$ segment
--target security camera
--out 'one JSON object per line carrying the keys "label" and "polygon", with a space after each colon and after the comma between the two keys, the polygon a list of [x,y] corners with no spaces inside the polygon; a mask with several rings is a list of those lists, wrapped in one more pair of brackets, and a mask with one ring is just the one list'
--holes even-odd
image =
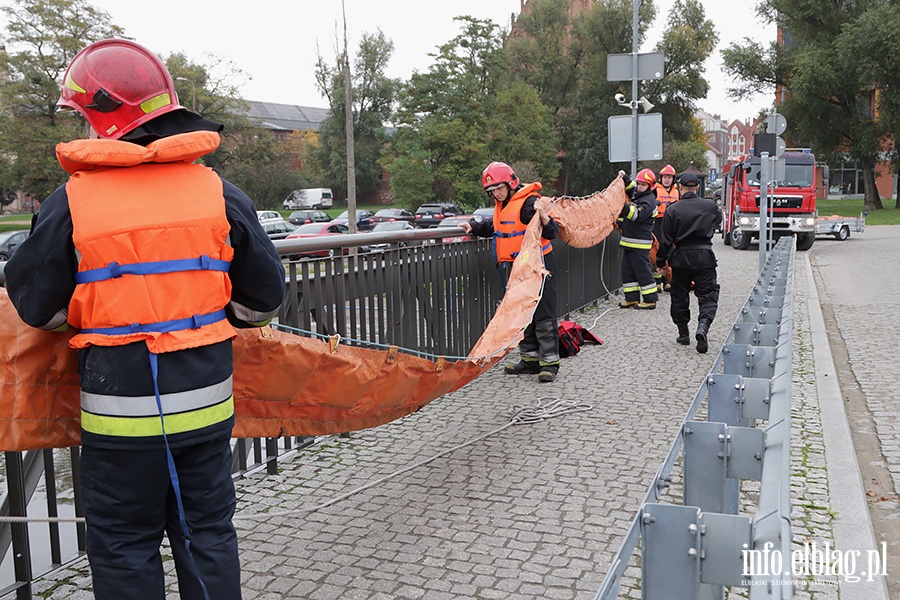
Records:
{"label": "security camera", "polygon": [[621,93],[616,93],[614,97],[617,102],[622,104],[625,100],[625,95]]}

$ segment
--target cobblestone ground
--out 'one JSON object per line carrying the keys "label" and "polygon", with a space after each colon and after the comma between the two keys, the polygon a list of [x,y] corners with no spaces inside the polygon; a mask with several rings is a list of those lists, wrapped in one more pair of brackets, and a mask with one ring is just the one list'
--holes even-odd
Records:
{"label": "cobblestone ground", "polygon": [[[758,252],[738,252],[716,242],[722,289],[718,317],[711,333],[709,355],[675,344],[667,293],[656,311],[617,310],[616,297],[571,317],[604,339],[603,346],[586,346],[579,355],[564,360],[558,381],[540,386],[533,376],[508,376],[496,367],[460,390],[397,422],[352,434],[350,438],[329,437],[279,463],[278,475],[251,475],[238,482],[238,527],[245,599],[307,598],[312,600],[343,599],[593,599],[651,481],[676,436],[682,420],[757,277]],[[818,419],[805,297],[806,276],[798,260],[795,329],[792,493],[797,540],[829,538],[828,489]],[[540,423],[506,427],[510,408],[552,398],[587,401],[593,409],[566,414]],[[86,562],[81,559],[36,584],[36,594],[46,598],[89,598]],[[639,568],[631,566],[623,583],[622,597],[639,598]],[[831,587],[811,585],[796,596],[815,600],[838,597]],[[320,506],[381,478],[386,480],[327,506]],[[170,598],[177,596],[171,561],[167,562]],[[436,460],[391,476],[443,452]]]}

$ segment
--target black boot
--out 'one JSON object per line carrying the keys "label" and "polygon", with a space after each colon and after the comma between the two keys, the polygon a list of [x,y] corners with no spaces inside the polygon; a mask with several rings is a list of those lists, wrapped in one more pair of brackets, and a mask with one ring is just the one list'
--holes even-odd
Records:
{"label": "black boot", "polygon": [[707,337],[708,331],[710,325],[709,321],[703,320],[699,320],[697,331],[695,335],[697,352],[702,354],[708,352],[708,341]]}
{"label": "black boot", "polygon": [[545,383],[554,381],[558,373],[559,369],[559,363],[549,365],[545,365],[541,366],[540,372],[538,378],[540,382]]}
{"label": "black boot", "polygon": [[540,372],[540,363],[536,360],[529,361],[521,360],[519,362],[512,364],[507,364],[504,369],[505,373],[510,374],[536,374]]}
{"label": "black boot", "polygon": [[687,324],[677,324],[679,336],[676,338],[676,342],[681,345],[690,345],[690,336],[689,329]]}

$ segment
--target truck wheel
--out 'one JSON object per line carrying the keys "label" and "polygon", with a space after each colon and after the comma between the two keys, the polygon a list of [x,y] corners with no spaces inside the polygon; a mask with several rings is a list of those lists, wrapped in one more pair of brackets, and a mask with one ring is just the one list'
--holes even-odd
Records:
{"label": "truck wheel", "polygon": [[747,250],[750,246],[752,240],[752,236],[744,232],[738,227],[734,227],[731,232],[731,237],[732,247],[738,250]]}
{"label": "truck wheel", "polygon": [[815,234],[797,234],[797,250],[804,251],[810,250],[814,243],[815,239]]}
{"label": "truck wheel", "polygon": [[848,239],[850,236],[850,231],[848,226],[844,225],[840,229],[835,235],[835,239],[842,241]]}

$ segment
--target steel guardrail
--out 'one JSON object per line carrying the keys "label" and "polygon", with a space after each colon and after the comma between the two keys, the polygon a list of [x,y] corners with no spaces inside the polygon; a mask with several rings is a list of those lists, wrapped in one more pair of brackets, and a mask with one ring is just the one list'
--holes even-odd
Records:
{"label": "steel guardrail", "polygon": [[[611,600],[618,598],[622,579],[640,541],[641,589],[642,600],[709,600],[723,598],[725,586],[749,588],[751,600],[793,598],[793,583],[780,568],[768,568],[776,555],[789,561],[791,550],[790,451],[793,302],[794,237],[783,237],[773,248],[714,365],[695,396],[668,453],[644,497],[594,599]],[[753,517],[737,514],[741,480],[760,480],[758,507]],[[681,457],[683,466],[683,505],[658,503],[673,480],[672,472]],[[700,422],[694,419],[707,399],[708,419]],[[756,428],[758,421],[767,421],[765,428]]]}

